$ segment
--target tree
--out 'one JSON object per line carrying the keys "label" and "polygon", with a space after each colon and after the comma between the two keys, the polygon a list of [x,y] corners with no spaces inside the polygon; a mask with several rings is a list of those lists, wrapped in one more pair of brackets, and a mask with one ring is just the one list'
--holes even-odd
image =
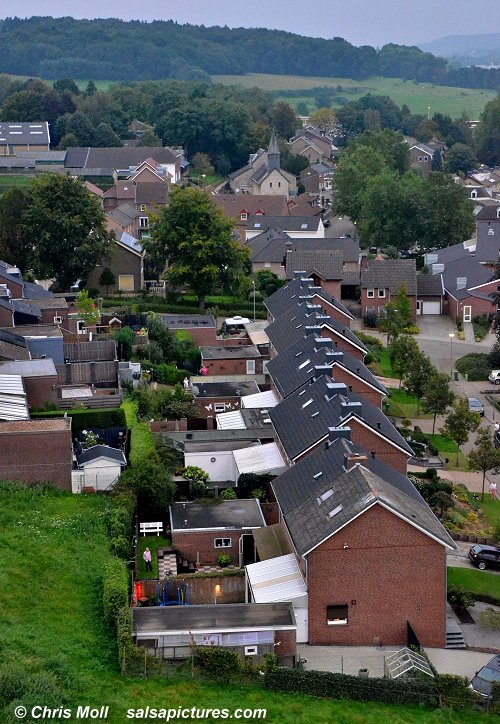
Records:
{"label": "tree", "polygon": [[318,127],[319,128],[328,132],[334,128],[337,118],[335,111],[328,107],[318,108],[309,115],[309,123]]}
{"label": "tree", "polygon": [[116,284],[116,278],[114,274],[109,267],[105,267],[100,276],[98,282],[100,286],[106,286],[106,296],[109,296],[109,286]]}
{"label": "tree", "polygon": [[0,258],[20,268],[21,272],[25,273],[31,266],[33,262],[34,246],[28,235],[22,218],[29,205],[29,191],[18,187],[14,187],[0,196]]}
{"label": "tree", "polygon": [[87,85],[85,90],[84,93],[85,96],[91,96],[97,93],[97,87],[94,81],[90,80]]}
{"label": "tree", "polygon": [[30,203],[22,218],[27,237],[34,242],[34,256],[33,269],[40,278],[55,277],[58,289],[67,290],[79,279],[84,281],[90,272],[107,253],[114,237],[106,228],[105,215],[97,198],[88,192],[81,181],[69,177],[56,174],[39,176],[33,183],[30,190]]}
{"label": "tree", "polygon": [[242,248],[232,236],[232,224],[204,191],[193,188],[178,188],[173,191],[169,207],[164,210],[154,228],[152,241],[145,241],[146,251],[164,265],[168,261],[169,268],[166,277],[174,286],[189,286],[197,296],[200,310],[204,310],[206,295],[218,289],[229,289],[235,277],[242,273],[244,264],[248,257],[248,250]]}
{"label": "tree", "polygon": [[491,470],[497,473],[500,467],[500,450],[495,447],[492,435],[488,429],[479,429],[474,448],[469,454],[467,458],[468,467],[470,470],[482,472],[482,487],[481,500],[484,500],[486,473]]}
{"label": "tree", "polygon": [[123,145],[122,142],[109,123],[100,123],[95,130],[94,139],[94,147],[118,147]]}
{"label": "tree", "polygon": [[417,412],[419,412],[420,406],[420,401],[424,395],[429,377],[433,371],[435,369],[427,356],[421,352],[417,352],[411,359],[406,372],[403,382],[403,386],[409,394],[416,396],[417,400]]}
{"label": "tree", "polygon": [[433,154],[432,159],[432,171],[439,172],[443,171],[443,158],[442,153],[440,149],[436,149]]}
{"label": "tree", "polygon": [[480,424],[480,417],[478,413],[470,412],[467,400],[464,398],[459,398],[455,400],[452,409],[446,417],[444,426],[440,430],[441,434],[449,439],[453,440],[457,445],[457,452],[456,461],[458,466],[458,456],[460,446],[466,443],[469,437],[470,432],[477,430]]}
{"label": "tree", "polygon": [[454,506],[454,502],[452,497],[450,494],[443,491],[437,491],[430,497],[429,501],[429,505],[434,508],[439,508],[440,512],[440,518],[442,519],[444,514],[446,510]]}
{"label": "tree", "polygon": [[100,319],[100,312],[95,302],[95,300],[90,297],[87,290],[83,290],[79,292],[76,301],[76,307],[79,314],[87,326],[96,325]]}
{"label": "tree", "polygon": [[74,95],[80,95],[81,92],[74,80],[70,78],[61,78],[63,79],[56,80],[53,84],[53,89],[61,93],[66,91],[71,93]]}
{"label": "tree", "polygon": [[202,153],[198,152],[193,157],[191,166],[191,170],[194,174],[198,176],[205,175],[210,175],[214,174],[214,167],[211,162],[210,158],[206,153]]}
{"label": "tree", "polygon": [[414,355],[419,353],[419,348],[417,342],[412,336],[405,334],[400,334],[392,343],[389,350],[393,368],[399,372],[400,384],[401,385],[402,378],[406,376],[409,366]]}
{"label": "tree", "polygon": [[410,301],[408,297],[408,290],[407,285],[403,283],[394,300],[386,304],[380,317],[379,326],[380,330],[387,334],[387,347],[391,345],[411,322],[413,317],[413,313]]}
{"label": "tree", "polygon": [[423,407],[424,413],[433,413],[433,423],[432,434],[436,433],[435,432],[436,415],[444,415],[449,407],[453,404],[455,394],[450,390],[449,383],[449,376],[444,373],[440,373],[436,370],[433,370],[430,375],[426,386],[423,401]]}
{"label": "tree", "polygon": [[480,117],[480,121],[476,135],[476,143],[477,155],[480,161],[488,165],[494,166],[500,163],[500,95],[485,105]]}
{"label": "tree", "polygon": [[156,342],[159,346],[162,352],[164,360],[167,362],[171,362],[175,360],[175,337],[161,320],[159,316],[153,313],[150,313],[147,318],[148,340]]}
{"label": "tree", "polygon": [[370,147],[358,146],[353,151],[344,154],[339,161],[334,179],[334,183],[336,194],[336,209],[338,213],[348,215],[353,221],[358,222],[362,214],[362,200],[363,194],[371,178],[377,175],[386,168],[384,159],[381,153]]}
{"label": "tree", "polygon": [[410,156],[409,145],[405,142],[404,137],[401,133],[385,128],[382,130],[373,131],[367,130],[349,144],[349,150],[360,146],[364,146],[372,148],[381,154],[387,166],[402,175],[408,171],[410,167]]}
{"label": "tree", "polygon": [[120,479],[120,484],[135,491],[138,499],[138,506],[163,510],[167,510],[169,505],[175,500],[176,487],[167,468],[153,458],[143,458],[139,464],[125,470]]}
{"label": "tree", "polygon": [[476,223],[473,211],[474,207],[468,196],[467,190],[462,186],[456,183],[451,176],[441,173],[431,173],[422,186],[423,194],[423,223],[421,227],[420,244],[423,250],[435,247],[441,248],[448,245],[459,243],[471,237],[474,232]]}
{"label": "tree", "polygon": [[151,129],[147,129],[142,135],[137,145],[140,147],[161,147],[162,143],[161,138]]}
{"label": "tree", "polygon": [[129,361],[132,355],[132,349],[135,339],[135,333],[131,327],[125,326],[115,334],[115,338],[117,342],[120,355],[120,360]]}
{"label": "tree", "polygon": [[275,105],[272,111],[272,121],[277,134],[282,137],[288,139],[294,135],[299,123],[297,116],[293,108],[287,103],[279,100]]}
{"label": "tree", "polygon": [[462,143],[455,143],[447,152],[444,166],[444,170],[449,173],[457,173],[461,172],[467,175],[476,166],[477,162],[474,152],[472,148]]}

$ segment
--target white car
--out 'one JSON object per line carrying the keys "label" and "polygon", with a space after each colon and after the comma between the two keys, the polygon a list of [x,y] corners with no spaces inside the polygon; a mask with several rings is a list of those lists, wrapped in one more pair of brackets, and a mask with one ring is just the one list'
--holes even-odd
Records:
{"label": "white car", "polygon": [[493,384],[498,385],[500,384],[500,370],[492,370],[489,375],[488,378],[489,382]]}

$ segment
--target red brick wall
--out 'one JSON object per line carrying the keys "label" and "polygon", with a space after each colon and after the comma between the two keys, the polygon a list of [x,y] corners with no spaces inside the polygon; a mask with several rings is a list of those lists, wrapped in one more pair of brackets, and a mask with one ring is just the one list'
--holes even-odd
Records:
{"label": "red brick wall", "polygon": [[195,343],[199,346],[213,346],[218,344],[216,328],[198,327],[196,328],[186,328],[186,329],[192,337]]}
{"label": "red brick wall", "polygon": [[331,338],[338,350],[349,352],[354,357],[362,361],[366,353],[359,349],[344,337],[326,327],[322,327],[321,336]]}
{"label": "red brick wall", "polygon": [[[377,504],[313,551],[308,557],[309,643],[315,645],[373,645],[377,637],[387,646],[406,645],[407,625],[408,620],[423,646],[444,647],[446,620],[446,555],[445,548]],[[348,604],[348,625],[328,626],[326,622],[326,606]]]}
{"label": "red brick wall", "polygon": [[0,305],[0,326],[6,326],[11,327],[13,324],[13,311]]}
{"label": "red brick wall", "polygon": [[[325,311],[334,319],[344,324],[349,328],[351,327],[351,317],[343,313],[335,306],[331,304],[323,298],[317,294],[313,294],[312,304],[320,304]],[[331,295],[340,298],[340,290],[338,294]]]}
{"label": "red brick wall", "polygon": [[5,284],[10,291],[13,299],[23,299],[23,287],[21,282],[19,283],[9,278],[4,277],[0,273],[0,284]]}
{"label": "red brick wall", "polygon": [[373,431],[363,426],[356,418],[352,418],[347,424],[351,429],[351,433],[352,441],[366,451],[370,457],[371,451],[375,451],[375,457],[380,459],[386,463],[404,474],[407,472],[407,462],[409,455],[401,451],[393,445],[379,436]]}
{"label": "red brick wall", "polygon": [[[496,307],[493,301],[485,300],[471,297],[461,300],[457,300],[448,294],[448,312],[450,317],[455,321],[456,319],[463,320],[463,310],[464,306],[471,306],[471,311],[472,319],[477,316],[485,314],[495,313]],[[497,279],[495,281],[478,290],[487,294],[494,292],[500,283]]]}
{"label": "red brick wall", "polygon": [[261,503],[261,507],[267,527],[268,526],[275,524],[279,522],[280,518],[279,506],[278,506],[277,502],[270,502],[268,503]]}
{"label": "red brick wall", "polygon": [[[172,546],[177,549],[181,555],[189,561],[196,563],[198,554],[199,554],[199,564],[213,565],[217,565],[217,559],[220,554],[226,554],[230,556],[234,565],[239,565],[239,540],[242,534],[242,531],[230,531],[178,532],[172,532]],[[214,538],[231,538],[233,545],[229,548],[214,548]]]}
{"label": "red brick wall", "polygon": [[[246,375],[246,359],[229,359],[203,360],[203,364],[208,368],[208,375],[222,376],[233,375]],[[255,358],[255,374],[262,374],[262,358]]]}
{"label": "red brick wall", "polygon": [[281,660],[290,657],[296,657],[296,630],[277,630],[275,633],[275,653],[278,658],[278,662],[281,663]]}
{"label": "red brick wall", "polygon": [[31,483],[52,482],[61,488],[71,491],[72,451],[71,429],[46,432],[37,431],[0,433],[0,479],[7,480],[21,480]]}
{"label": "red brick wall", "polygon": [[332,370],[332,377],[337,382],[342,382],[352,391],[360,395],[380,408],[381,406],[384,395],[380,392],[375,390],[362,380],[351,373],[345,368],[339,365],[335,365]]}
{"label": "red brick wall", "polygon": [[[385,306],[389,302],[395,300],[395,296],[391,298],[389,294],[389,290],[386,289],[386,295],[383,299],[378,297],[378,290],[376,287],[374,291],[375,295],[374,298],[367,298],[367,288],[361,288],[361,313],[363,317],[366,313],[366,307],[373,307],[378,317],[379,310]],[[413,315],[413,323],[416,319],[416,296],[407,296],[411,304]]]}
{"label": "red brick wall", "polygon": [[340,280],[332,280],[326,281],[319,278],[314,275],[312,275],[316,285],[319,286],[327,292],[332,296],[340,299],[341,293],[341,284]]}
{"label": "red brick wall", "polygon": [[[54,318],[58,317],[62,318],[62,326],[68,326],[68,308],[64,308],[58,309],[51,308],[42,310],[42,324],[54,324]],[[34,303],[36,306],[36,301]]]}
{"label": "red brick wall", "polygon": [[225,404],[226,408],[224,411],[228,412],[241,409],[241,398],[237,397],[231,398],[227,397],[223,398],[209,397],[196,397],[194,401],[199,412],[199,416],[207,418],[210,417],[216,417],[214,416],[220,412],[215,412],[214,408],[215,404]]}
{"label": "red brick wall", "polygon": [[45,401],[57,403],[57,397],[58,375],[51,377],[36,377],[24,378],[24,382],[28,403],[32,407],[43,407]]}

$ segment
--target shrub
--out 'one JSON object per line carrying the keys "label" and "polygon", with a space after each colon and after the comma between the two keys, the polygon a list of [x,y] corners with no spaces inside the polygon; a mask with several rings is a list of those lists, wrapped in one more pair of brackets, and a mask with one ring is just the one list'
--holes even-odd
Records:
{"label": "shrub", "polygon": [[116,634],[118,629],[118,618],[123,608],[128,607],[128,583],[126,569],[124,562],[114,556],[107,563],[104,570],[103,591],[103,611],[104,619],[108,627]]}
{"label": "shrub", "polygon": [[242,668],[242,663],[238,654],[225,648],[219,647],[196,647],[194,651],[193,660],[194,665],[210,675],[222,679],[229,679],[240,672]]}
{"label": "shrub", "polygon": [[192,374],[189,370],[179,369],[174,365],[160,364],[158,365],[151,365],[153,372],[152,376],[153,380],[161,384],[174,386],[177,384],[182,383],[185,378],[190,378]]}
{"label": "shrub", "polygon": [[219,566],[222,567],[226,567],[232,563],[232,557],[227,554],[219,554],[217,560]]}
{"label": "shrub", "polygon": [[479,381],[486,380],[491,370],[491,365],[489,355],[478,353],[474,353],[463,356],[456,361],[455,366],[458,371],[463,375],[467,374],[470,381]]}
{"label": "shrub", "polygon": [[232,500],[237,498],[236,491],[232,488],[226,488],[223,492],[222,490],[221,497],[225,500]]}
{"label": "shrub", "polygon": [[447,596],[449,603],[458,608],[466,608],[473,607],[476,601],[475,596],[472,592],[466,591],[462,588],[458,586],[450,586],[448,589]]}
{"label": "shrub", "polygon": [[465,503],[469,503],[469,492],[464,484],[457,484],[453,486],[453,494],[460,502]]}
{"label": "shrub", "polygon": [[409,325],[403,330],[405,334],[415,335],[419,335],[420,329],[417,325]]}
{"label": "shrub", "polygon": [[382,340],[379,339],[369,334],[364,333],[360,331],[356,331],[356,335],[360,341],[362,341],[366,346],[371,347],[377,347],[381,349],[384,347]]}
{"label": "shrub", "polygon": [[372,313],[368,313],[370,314],[366,314],[363,318],[363,322],[365,326],[365,327],[374,329],[378,328],[379,321],[378,317],[374,314]]}

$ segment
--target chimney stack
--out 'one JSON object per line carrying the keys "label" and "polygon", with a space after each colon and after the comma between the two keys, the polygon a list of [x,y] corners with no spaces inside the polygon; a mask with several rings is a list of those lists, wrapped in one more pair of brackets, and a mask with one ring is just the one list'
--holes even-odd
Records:
{"label": "chimney stack", "polygon": [[328,427],[328,438],[327,447],[337,439],[342,438],[351,441],[351,427]]}
{"label": "chimney stack", "polygon": [[333,348],[333,342],[331,338],[325,337],[320,336],[315,339],[315,347],[319,349],[320,348]]}
{"label": "chimney stack", "polygon": [[368,461],[368,457],[364,454],[356,453],[352,452],[344,453],[344,467],[346,471],[348,471],[358,464],[363,465],[367,465]]}

